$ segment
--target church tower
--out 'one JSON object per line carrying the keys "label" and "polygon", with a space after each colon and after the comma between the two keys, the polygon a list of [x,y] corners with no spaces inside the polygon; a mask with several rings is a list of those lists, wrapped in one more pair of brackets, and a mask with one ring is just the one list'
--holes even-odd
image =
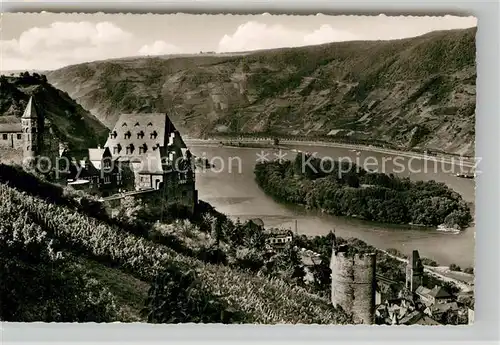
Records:
{"label": "church tower", "polygon": [[23,154],[23,160],[26,164],[30,164],[29,161],[34,162],[38,154],[40,140],[39,139],[39,134],[40,130],[39,125],[40,123],[38,114],[36,110],[34,102],[33,97],[30,97],[27,106],[21,119],[24,139]]}
{"label": "church tower", "polygon": [[413,250],[412,255],[409,260],[406,269],[406,287],[409,291],[414,292],[417,288],[423,284],[423,279],[424,267],[419,256],[418,250]]}

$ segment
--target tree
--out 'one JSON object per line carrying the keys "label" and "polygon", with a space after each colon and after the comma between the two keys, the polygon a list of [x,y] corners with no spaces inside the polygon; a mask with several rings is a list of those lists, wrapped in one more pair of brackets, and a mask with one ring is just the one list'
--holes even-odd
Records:
{"label": "tree", "polygon": [[464,273],[473,274],[474,274],[474,268],[470,267],[468,267],[464,269]]}

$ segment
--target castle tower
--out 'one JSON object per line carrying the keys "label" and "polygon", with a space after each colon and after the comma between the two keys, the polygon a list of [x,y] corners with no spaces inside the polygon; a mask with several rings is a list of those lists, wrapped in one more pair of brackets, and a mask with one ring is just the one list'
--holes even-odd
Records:
{"label": "castle tower", "polygon": [[364,324],[373,324],[375,316],[376,271],[376,255],[372,253],[359,254],[349,253],[347,246],[337,246],[335,235],[334,238],[334,246],[330,266],[332,272],[331,295],[332,304],[336,307],[340,306],[347,314],[351,314],[355,322],[360,322]]}
{"label": "castle tower", "polygon": [[30,97],[26,108],[21,119],[24,139],[23,152],[23,161],[27,164],[32,164],[29,162],[34,162],[38,153],[40,140],[39,139],[39,134],[40,130],[39,125],[40,123],[38,114],[36,110],[34,102],[33,97]]}
{"label": "castle tower", "polygon": [[423,284],[423,276],[424,268],[420,258],[418,250],[413,250],[412,255],[409,260],[406,269],[406,288],[412,292],[415,292],[416,289]]}

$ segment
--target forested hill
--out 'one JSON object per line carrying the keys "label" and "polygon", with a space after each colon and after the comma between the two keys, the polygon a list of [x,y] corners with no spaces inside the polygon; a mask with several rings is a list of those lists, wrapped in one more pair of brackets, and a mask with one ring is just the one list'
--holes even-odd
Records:
{"label": "forested hill", "polygon": [[45,117],[51,122],[56,133],[60,140],[67,142],[72,149],[79,150],[97,146],[106,136],[108,130],[104,125],[72,99],[68,94],[52,86],[47,80],[45,76],[40,74],[23,72],[18,76],[6,76],[2,75],[0,81],[0,124],[2,120],[1,116],[12,116],[21,117],[29,100],[30,96],[33,96],[38,109],[43,112]]}
{"label": "forested hill", "polygon": [[235,134],[256,133],[283,135],[326,136],[330,137],[386,141],[403,149],[424,148],[472,155],[474,150],[476,55],[475,40],[476,28],[434,32],[418,37],[389,41],[366,41],[342,42],[313,46],[253,52],[231,56],[205,55],[178,57],[145,57],[93,62],[70,66],[48,73],[49,81],[68,93],[109,127],[113,126],[119,114],[123,112],[169,112],[177,126],[185,133],[195,136],[204,136],[222,132]]}

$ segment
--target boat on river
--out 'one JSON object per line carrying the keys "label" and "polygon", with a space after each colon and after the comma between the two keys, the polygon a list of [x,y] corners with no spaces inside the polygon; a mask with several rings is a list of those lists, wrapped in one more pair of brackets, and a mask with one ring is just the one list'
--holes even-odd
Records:
{"label": "boat on river", "polygon": [[437,231],[445,232],[449,233],[456,234],[460,233],[460,229],[452,227],[448,227],[443,224],[439,224],[437,228]]}

